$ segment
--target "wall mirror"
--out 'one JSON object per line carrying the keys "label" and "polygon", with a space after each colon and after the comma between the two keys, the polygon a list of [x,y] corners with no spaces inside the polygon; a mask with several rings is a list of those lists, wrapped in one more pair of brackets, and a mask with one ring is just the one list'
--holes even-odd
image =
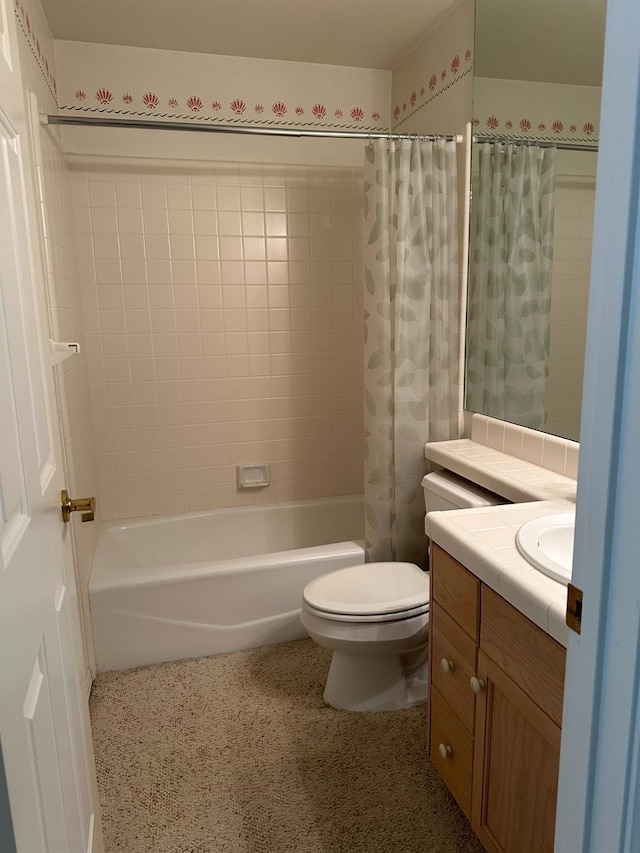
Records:
{"label": "wall mirror", "polygon": [[578,441],[583,375],[604,38],[605,0],[588,0],[578,8],[574,0],[476,0],[474,106],[474,142],[472,148],[472,203],[466,353],[466,409]]}

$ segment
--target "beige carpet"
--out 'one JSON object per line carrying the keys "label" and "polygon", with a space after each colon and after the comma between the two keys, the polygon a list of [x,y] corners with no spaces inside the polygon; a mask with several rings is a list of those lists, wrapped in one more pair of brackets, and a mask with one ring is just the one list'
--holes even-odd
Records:
{"label": "beige carpet", "polygon": [[107,853],[369,853],[462,853],[483,851],[467,822],[426,758],[424,738],[425,708],[377,714],[354,714],[325,707],[321,695],[328,665],[328,655],[308,640],[212,657],[105,674],[98,677],[91,698],[91,713]]}

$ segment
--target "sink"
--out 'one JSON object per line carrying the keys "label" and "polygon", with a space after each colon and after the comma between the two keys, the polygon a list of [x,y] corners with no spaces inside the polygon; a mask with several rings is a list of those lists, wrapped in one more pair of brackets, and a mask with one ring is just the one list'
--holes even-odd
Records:
{"label": "sink", "polygon": [[534,519],[522,525],[516,535],[516,545],[522,556],[534,567],[551,578],[562,583],[570,582],[572,570],[575,517],[575,511],[572,512],[553,514]]}

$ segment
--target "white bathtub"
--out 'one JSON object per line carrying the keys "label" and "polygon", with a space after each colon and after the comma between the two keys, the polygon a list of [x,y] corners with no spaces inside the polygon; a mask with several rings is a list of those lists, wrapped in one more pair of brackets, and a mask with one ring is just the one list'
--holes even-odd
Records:
{"label": "white bathtub", "polygon": [[364,562],[363,536],[364,532],[363,502],[361,495],[260,506],[243,507],[109,523],[103,524],[89,584],[91,611],[98,672],[219,653],[295,639],[306,636],[299,619],[302,590],[309,580],[329,571]]}

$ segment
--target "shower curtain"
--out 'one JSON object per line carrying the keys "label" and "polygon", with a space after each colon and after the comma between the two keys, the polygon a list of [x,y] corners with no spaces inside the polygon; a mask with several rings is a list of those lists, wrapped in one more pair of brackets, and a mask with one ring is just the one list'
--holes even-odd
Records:
{"label": "shower curtain", "polygon": [[365,161],[365,399],[365,531],[367,560],[404,560],[425,563],[424,508],[421,479],[425,471],[424,445],[427,441],[454,438],[458,435],[458,376],[459,332],[457,180],[456,143],[443,141],[378,140],[367,145]]}
{"label": "shower curtain", "polygon": [[546,419],[546,380],[548,372],[554,208],[555,148],[530,145],[480,143],[474,148],[479,164],[478,188],[472,201],[477,214],[470,282],[467,327],[467,368],[466,409],[538,429],[544,428]]}

